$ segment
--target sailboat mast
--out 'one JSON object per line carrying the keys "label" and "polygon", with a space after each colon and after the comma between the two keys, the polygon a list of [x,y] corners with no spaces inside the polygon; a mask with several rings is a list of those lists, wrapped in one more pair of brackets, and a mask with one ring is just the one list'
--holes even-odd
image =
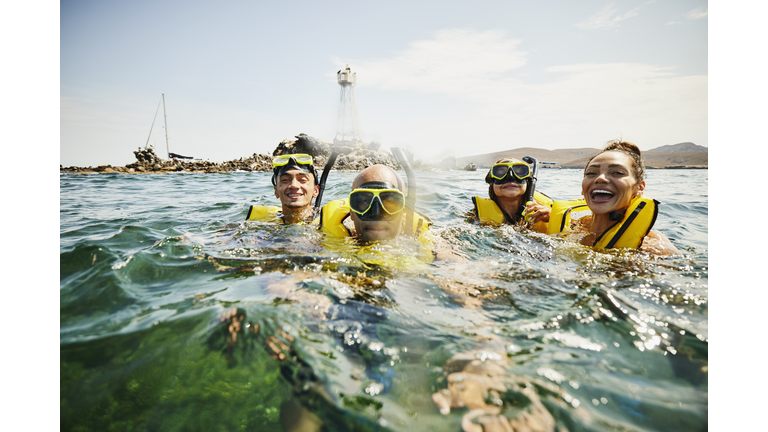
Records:
{"label": "sailboat mast", "polygon": [[162,94],[163,103],[164,111],[165,134],[166,138],[166,144],[168,156],[168,159],[171,159],[170,156],[169,146],[168,143],[167,124],[166,111],[164,94]]}

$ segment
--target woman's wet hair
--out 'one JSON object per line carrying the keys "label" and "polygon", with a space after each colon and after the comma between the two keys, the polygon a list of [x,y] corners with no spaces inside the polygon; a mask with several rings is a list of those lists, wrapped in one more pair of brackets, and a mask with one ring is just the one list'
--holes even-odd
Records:
{"label": "woman's wet hair", "polygon": [[640,149],[634,144],[620,140],[622,139],[617,139],[607,142],[607,143],[605,148],[597,154],[590,158],[585,167],[585,172],[586,169],[594,158],[603,153],[610,151],[616,151],[628,155],[633,161],[633,169],[635,178],[638,183],[645,181],[645,168]]}

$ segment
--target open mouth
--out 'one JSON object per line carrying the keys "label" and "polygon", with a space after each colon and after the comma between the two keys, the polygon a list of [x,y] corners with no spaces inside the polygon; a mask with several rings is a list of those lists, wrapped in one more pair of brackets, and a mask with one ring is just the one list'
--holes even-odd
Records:
{"label": "open mouth", "polygon": [[610,201],[614,197],[614,193],[610,191],[601,189],[597,189],[592,191],[590,195],[592,202],[597,203],[601,203]]}

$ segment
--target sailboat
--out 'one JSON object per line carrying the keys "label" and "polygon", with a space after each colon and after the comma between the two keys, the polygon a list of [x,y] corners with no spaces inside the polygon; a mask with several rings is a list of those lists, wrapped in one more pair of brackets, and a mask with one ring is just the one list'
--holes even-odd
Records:
{"label": "sailboat", "polygon": [[[194,157],[189,156],[185,156],[175,153],[170,152],[169,147],[167,128],[167,120],[166,113],[165,98],[163,93],[162,95],[162,102],[164,110],[164,121],[165,125],[164,127],[165,131],[166,145],[168,157],[170,159],[194,159]],[[145,148],[148,146],[151,135],[157,115],[159,111],[159,104],[154,118],[152,124]]]}

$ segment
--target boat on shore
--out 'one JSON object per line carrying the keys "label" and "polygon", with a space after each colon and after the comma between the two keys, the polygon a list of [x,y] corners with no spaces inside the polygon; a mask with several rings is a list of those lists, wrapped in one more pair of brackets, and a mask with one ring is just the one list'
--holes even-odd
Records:
{"label": "boat on shore", "polygon": [[[167,128],[167,120],[165,98],[163,93],[162,95],[161,101],[163,106],[164,112],[164,123],[166,146],[168,159],[172,160],[177,159],[189,159],[191,160],[195,158],[191,156],[185,156],[175,153],[170,152],[169,147],[169,142]],[[151,126],[149,135],[146,143],[144,148],[148,148],[151,135],[156,119],[159,109],[160,103],[159,103]]]}
{"label": "boat on shore", "polygon": [[548,162],[543,161],[539,162],[539,167],[545,169],[555,169],[560,170],[561,168],[559,164],[559,162]]}

